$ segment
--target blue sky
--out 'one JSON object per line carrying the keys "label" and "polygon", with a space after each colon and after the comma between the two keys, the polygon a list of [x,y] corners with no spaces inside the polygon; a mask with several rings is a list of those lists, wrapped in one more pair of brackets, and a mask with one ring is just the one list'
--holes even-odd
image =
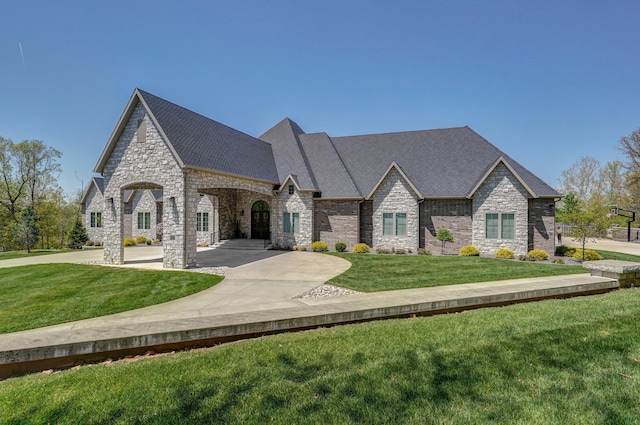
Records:
{"label": "blue sky", "polygon": [[333,136],[464,126],[469,126],[553,186],[557,186],[560,174],[584,154],[598,158],[602,163],[623,157],[615,148],[618,139],[640,127],[640,2],[636,1],[391,1],[119,1],[31,1],[4,0],[0,17],[0,135],[14,140],[39,139],[63,152],[60,184],[70,193],[86,183],[135,86],[256,137],[288,115],[308,133],[324,131]]}

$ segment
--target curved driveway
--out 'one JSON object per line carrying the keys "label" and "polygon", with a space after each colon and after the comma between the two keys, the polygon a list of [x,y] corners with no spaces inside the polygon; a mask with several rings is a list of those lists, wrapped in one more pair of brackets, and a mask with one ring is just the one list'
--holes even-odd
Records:
{"label": "curved driveway", "polygon": [[[102,328],[106,326],[153,322],[223,314],[240,313],[286,307],[299,306],[301,302],[292,298],[318,286],[335,276],[347,270],[350,266],[349,262],[338,257],[308,252],[296,252],[229,250],[203,250],[198,253],[198,262],[200,266],[206,266],[216,263],[225,268],[226,278],[215,286],[195,294],[165,303],[106,316],[42,328],[51,331],[75,329]],[[29,264],[59,262],[85,262],[98,261],[95,257],[103,252],[83,252],[56,254],[28,258],[0,261],[0,266],[6,267]],[[140,247],[126,250],[127,267],[152,268],[161,268],[161,263],[154,261],[162,251],[156,247]],[[244,264],[233,267],[226,267],[221,263],[234,264]],[[36,329],[24,333],[34,333],[40,331]]]}

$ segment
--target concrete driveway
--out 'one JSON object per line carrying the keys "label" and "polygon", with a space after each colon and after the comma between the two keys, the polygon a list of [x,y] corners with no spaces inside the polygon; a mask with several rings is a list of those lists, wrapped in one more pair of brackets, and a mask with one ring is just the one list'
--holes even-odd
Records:
{"label": "concrete driveway", "polygon": [[[292,298],[318,286],[335,276],[347,270],[351,265],[348,261],[332,256],[308,252],[294,252],[257,250],[230,250],[198,249],[198,266],[203,267],[215,266],[224,268],[226,277],[221,283],[204,291],[173,301],[126,312],[49,327],[51,330],[80,329],[189,318],[232,313],[240,313],[295,306],[301,303]],[[102,250],[87,250],[78,252],[55,254],[34,257],[0,261],[0,268],[31,264],[92,262],[102,260]],[[149,269],[161,269],[162,247],[133,247],[125,249],[125,267]]]}

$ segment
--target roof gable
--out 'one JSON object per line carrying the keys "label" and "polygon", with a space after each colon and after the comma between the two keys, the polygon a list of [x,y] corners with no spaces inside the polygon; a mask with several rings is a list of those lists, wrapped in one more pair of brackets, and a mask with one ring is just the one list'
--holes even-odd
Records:
{"label": "roof gable", "polygon": [[373,196],[383,182],[391,172],[394,168],[406,182],[407,182],[418,198],[423,198],[423,196],[419,190],[415,186],[398,165],[394,162],[392,162],[385,173],[382,176],[378,182],[373,188],[366,198],[368,200],[372,199]]}
{"label": "roof gable", "polygon": [[96,191],[102,195],[104,194],[104,179],[101,177],[93,177],[85,189],[81,198],[80,204],[85,204],[91,190],[95,188]]}
{"label": "roof gable", "polygon": [[270,144],[272,148],[280,184],[284,184],[284,180],[291,174],[296,175],[299,183],[302,190],[312,190],[317,191],[318,187],[314,176],[304,151],[301,146],[299,136],[304,135],[304,131],[294,122],[288,118],[285,118],[262,135],[261,134],[260,139]]}
{"label": "roof gable", "polygon": [[274,183],[278,182],[271,146],[267,143],[139,89],[135,90],[94,171],[101,173],[137,103],[142,103],[181,167],[188,167],[204,169]]}
{"label": "roof gable", "polygon": [[480,187],[493,172],[499,164],[503,164],[509,171],[527,191],[530,197],[535,198],[539,197],[537,195],[515,170],[503,156],[500,156],[494,163],[492,166],[490,166],[485,174],[479,178],[477,184],[472,188],[470,192],[467,196],[467,198],[471,199]]}

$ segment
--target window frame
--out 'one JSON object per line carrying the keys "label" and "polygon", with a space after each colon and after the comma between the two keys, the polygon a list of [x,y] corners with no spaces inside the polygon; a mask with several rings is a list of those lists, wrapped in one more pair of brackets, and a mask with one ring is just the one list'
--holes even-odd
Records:
{"label": "window frame", "polygon": [[150,230],[151,228],[151,213],[149,212],[138,212],[137,221],[137,229],[140,230]]}
{"label": "window frame", "polygon": [[504,240],[515,240],[516,216],[515,212],[489,212],[485,214],[485,239]]}
{"label": "window frame", "polygon": [[201,232],[208,232],[209,230],[209,213],[207,212],[197,212],[196,215],[196,231]]}
{"label": "window frame", "polygon": [[382,236],[407,236],[407,212],[382,212]]}
{"label": "window frame", "polygon": [[93,228],[102,228],[103,226],[102,217],[102,213],[100,212],[91,212],[90,215],[90,227]]}
{"label": "window frame", "polygon": [[288,194],[291,195],[295,194],[295,186],[293,184],[289,184],[288,187]]}
{"label": "window frame", "polygon": [[283,233],[288,234],[298,234],[300,231],[300,212],[283,212]]}

